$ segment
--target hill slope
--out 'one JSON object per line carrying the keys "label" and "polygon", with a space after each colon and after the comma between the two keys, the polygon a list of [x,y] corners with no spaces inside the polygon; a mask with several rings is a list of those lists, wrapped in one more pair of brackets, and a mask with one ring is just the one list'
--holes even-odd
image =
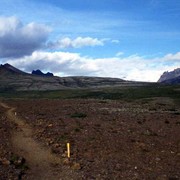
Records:
{"label": "hill slope", "polygon": [[26,73],[8,64],[6,64],[0,66],[0,89],[1,91],[6,90],[4,91],[11,90],[26,90],[24,91],[31,90],[58,90],[68,88],[88,88],[95,87],[116,86],[122,86],[127,85],[142,84],[142,83],[126,81],[121,79],[115,78],[92,77],[74,76],[76,77],[61,77],[53,76],[51,77],[34,75]]}

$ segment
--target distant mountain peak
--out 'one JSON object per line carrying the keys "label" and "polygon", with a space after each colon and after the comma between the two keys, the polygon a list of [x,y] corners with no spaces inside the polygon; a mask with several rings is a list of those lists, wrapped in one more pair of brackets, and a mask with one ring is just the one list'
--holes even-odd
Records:
{"label": "distant mountain peak", "polygon": [[1,71],[13,73],[18,74],[28,74],[22,71],[7,63],[6,64],[2,65],[4,64],[1,64],[0,69]]}
{"label": "distant mountain peak", "polygon": [[158,82],[163,83],[161,82],[165,83],[168,82],[169,84],[172,80],[174,82],[175,79],[177,82],[177,79],[180,79],[180,68],[176,68],[178,69],[174,69],[174,70],[169,72],[167,71],[166,71],[163,73],[158,81]]}

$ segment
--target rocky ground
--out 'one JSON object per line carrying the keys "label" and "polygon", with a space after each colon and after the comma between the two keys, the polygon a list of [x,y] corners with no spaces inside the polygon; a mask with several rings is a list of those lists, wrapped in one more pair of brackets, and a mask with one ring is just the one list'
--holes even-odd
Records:
{"label": "rocky ground", "polygon": [[[180,179],[180,108],[172,99],[166,98],[155,98],[129,102],[118,100],[120,101],[85,99],[61,100],[6,100],[5,103],[12,107],[16,107],[17,118],[18,116],[33,129],[32,138],[43,147],[51,149],[51,153],[62,159],[62,164],[77,174],[71,179],[124,179],[128,180],[135,179],[146,179],[173,180]],[[21,179],[28,179],[28,176],[31,172],[32,167],[27,163],[29,169],[21,168],[19,170],[15,163],[10,161],[11,155],[16,153],[11,145],[11,130],[16,131],[15,125],[7,120],[4,107],[0,107],[1,120],[0,123],[0,131],[2,135],[1,141],[0,166],[0,175],[5,179],[13,179],[17,178],[17,171],[25,174]],[[66,143],[70,143],[71,147],[71,157],[69,162],[66,157]]]}

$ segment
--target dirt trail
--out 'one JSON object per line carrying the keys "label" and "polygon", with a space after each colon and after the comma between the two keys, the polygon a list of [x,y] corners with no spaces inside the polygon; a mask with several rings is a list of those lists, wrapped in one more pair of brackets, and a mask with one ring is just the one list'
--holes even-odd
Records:
{"label": "dirt trail", "polygon": [[47,180],[56,180],[60,179],[65,180],[76,179],[76,176],[72,170],[67,167],[62,166],[62,159],[58,157],[51,153],[50,149],[43,147],[37,142],[32,138],[33,129],[26,123],[16,115],[15,108],[8,107],[5,103],[0,103],[0,105],[6,109],[8,109],[6,113],[9,120],[17,124],[18,127],[16,132],[15,130],[12,135],[12,143],[13,147],[18,155],[25,157],[30,168],[30,170],[28,174],[26,179]]}

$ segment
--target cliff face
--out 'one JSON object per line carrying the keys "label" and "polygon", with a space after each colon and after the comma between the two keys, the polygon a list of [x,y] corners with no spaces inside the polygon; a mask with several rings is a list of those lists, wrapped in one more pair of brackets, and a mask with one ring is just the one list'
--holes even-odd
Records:
{"label": "cliff face", "polygon": [[179,78],[180,80],[180,68],[178,68],[174,70],[169,72],[168,71],[163,73],[158,81],[158,82],[163,83],[167,83],[165,82],[171,83],[171,81],[172,79],[172,82],[176,82],[177,80],[177,83]]}

